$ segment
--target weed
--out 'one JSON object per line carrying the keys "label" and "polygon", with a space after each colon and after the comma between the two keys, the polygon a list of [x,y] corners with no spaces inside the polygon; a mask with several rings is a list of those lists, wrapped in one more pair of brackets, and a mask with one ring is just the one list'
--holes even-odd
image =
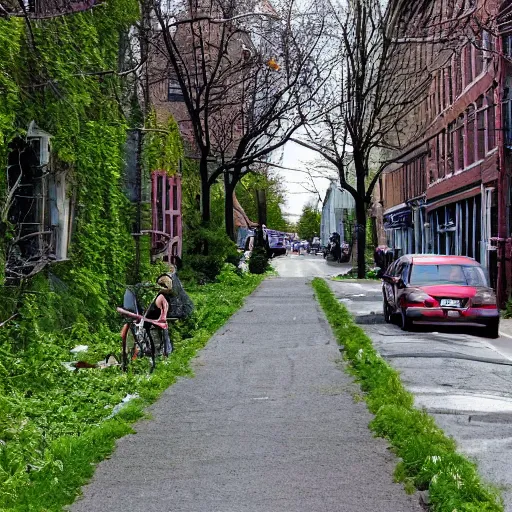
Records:
{"label": "weed", "polygon": [[[60,363],[69,359],[69,349],[74,343],[87,341],[97,361],[102,354],[119,351],[120,337],[106,328],[92,338],[85,325],[83,331],[62,331],[58,336],[48,333],[26,349],[14,352],[6,345],[0,347],[5,353],[0,364],[1,381],[0,386],[0,510],[6,512],[56,510],[73,501],[80,488],[93,474],[94,464],[102,460],[112,452],[116,439],[133,432],[131,424],[144,416],[144,409],[179,377],[191,374],[190,361],[214,333],[242,304],[245,296],[252,292],[262,280],[262,276],[237,275],[228,267],[221,274],[221,281],[203,286],[195,285],[187,289],[196,304],[196,310],[192,317],[171,329],[175,350],[168,360],[159,362],[153,374],[147,375],[147,364],[123,374],[117,367],[69,372]],[[113,407],[127,394],[138,394],[139,398],[131,401],[112,418]],[[92,346],[97,340],[99,347]]]}
{"label": "weed", "polygon": [[428,414],[413,407],[413,396],[405,390],[396,371],[390,367],[374,349],[371,340],[353,320],[346,308],[338,302],[324,280],[316,278],[312,283],[319,301],[339,343],[343,345],[345,357],[350,363],[349,370],[356,377],[364,392],[368,408],[375,416],[369,426],[379,436],[388,440],[396,454],[401,460],[395,472],[395,478],[403,483],[406,491],[410,493],[412,484],[419,490],[428,489],[432,512],[503,512],[503,504],[497,490],[483,484],[477,472],[475,464],[456,452],[455,442],[447,437]]}

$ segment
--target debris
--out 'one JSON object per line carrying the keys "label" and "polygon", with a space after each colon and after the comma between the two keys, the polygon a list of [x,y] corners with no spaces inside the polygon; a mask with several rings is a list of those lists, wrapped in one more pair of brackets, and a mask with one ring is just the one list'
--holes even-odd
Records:
{"label": "debris", "polygon": [[127,403],[134,399],[139,398],[139,396],[136,392],[135,394],[128,394],[124,397],[120,403],[114,406],[111,413],[106,419],[109,419],[113,417],[117,414],[118,414],[121,409],[125,407]]}
{"label": "debris", "polygon": [[84,368],[97,368],[102,369],[107,368],[111,366],[120,366],[120,364],[116,358],[111,354],[97,363],[90,363],[85,361],[81,361],[61,362],[62,366],[69,371],[77,371]]}
{"label": "debris", "polygon": [[86,345],[79,345],[70,350],[71,353],[76,353],[85,352],[88,350],[88,346]]}
{"label": "debris", "polygon": [[112,366],[120,366],[120,364],[116,357],[112,355],[108,355],[104,360],[99,361],[96,365],[97,368],[103,369]]}
{"label": "debris", "polygon": [[77,362],[63,362],[61,363],[64,368],[69,371],[75,371],[76,369],[74,365]]}

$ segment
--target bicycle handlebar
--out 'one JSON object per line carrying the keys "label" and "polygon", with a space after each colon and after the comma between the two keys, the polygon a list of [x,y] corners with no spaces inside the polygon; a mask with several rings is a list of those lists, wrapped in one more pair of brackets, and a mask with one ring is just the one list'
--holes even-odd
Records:
{"label": "bicycle handlebar", "polygon": [[115,308],[122,316],[135,320],[147,322],[156,326],[162,329],[167,329],[168,325],[166,321],[162,322],[159,322],[156,320],[146,318],[142,315],[126,310],[120,307]]}

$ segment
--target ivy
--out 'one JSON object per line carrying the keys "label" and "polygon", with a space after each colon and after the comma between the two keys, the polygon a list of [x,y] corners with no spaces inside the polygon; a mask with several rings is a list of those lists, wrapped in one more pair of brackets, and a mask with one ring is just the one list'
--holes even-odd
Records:
{"label": "ivy", "polygon": [[183,146],[177,123],[171,116],[165,125],[157,122],[156,114],[154,111],[150,113],[146,122],[146,130],[144,137],[142,156],[143,168],[147,170],[164,170],[171,176],[176,174],[180,168],[184,153]]}

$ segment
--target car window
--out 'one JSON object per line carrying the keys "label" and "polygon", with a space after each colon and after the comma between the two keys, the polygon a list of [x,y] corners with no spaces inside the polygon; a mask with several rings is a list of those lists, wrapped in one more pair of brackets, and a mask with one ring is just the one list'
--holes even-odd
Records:
{"label": "car window", "polygon": [[487,286],[487,281],[481,267],[477,266],[449,265],[413,265],[411,274],[410,285],[454,284],[468,286]]}

